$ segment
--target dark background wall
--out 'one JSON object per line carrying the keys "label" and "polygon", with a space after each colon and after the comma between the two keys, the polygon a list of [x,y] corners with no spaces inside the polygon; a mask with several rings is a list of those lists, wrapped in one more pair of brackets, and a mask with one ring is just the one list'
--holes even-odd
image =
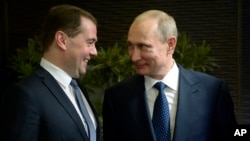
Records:
{"label": "dark background wall", "polygon": [[249,85],[250,77],[249,73],[250,67],[250,47],[249,43],[250,31],[249,27],[250,13],[249,0],[214,0],[208,1],[188,0],[140,0],[134,1],[130,0],[118,2],[109,0],[100,1],[96,0],[91,1],[79,0],[39,0],[35,1],[29,0],[24,0],[20,1],[16,0],[1,0],[0,38],[1,80],[5,82],[4,88],[15,81],[15,72],[13,72],[6,66],[9,64],[8,60],[9,56],[13,54],[16,48],[21,48],[26,46],[27,42],[27,38],[39,35],[43,19],[51,6],[63,3],[73,4],[85,9],[92,13],[98,20],[98,41],[97,46],[101,46],[106,47],[111,46],[116,42],[121,40],[127,33],[130,24],[135,16],[148,9],[158,9],[163,10],[175,17],[179,31],[186,33],[198,44],[205,40],[212,48],[212,56],[217,59],[221,68],[215,69],[211,74],[217,77],[224,79],[229,85],[235,106],[235,112],[239,123],[244,124],[250,124],[250,89]]}
{"label": "dark background wall", "polygon": [[242,63],[241,68],[242,69],[240,72],[242,77],[241,84],[242,84],[240,88],[241,89],[241,93],[239,93],[240,96],[239,103],[242,110],[240,112],[242,118],[242,122],[245,123],[245,122],[249,123],[250,121],[250,77],[249,73],[250,69],[250,26],[250,1],[248,0],[246,3],[245,0],[242,4],[242,8],[241,13],[242,13],[240,18],[241,18],[241,41],[243,42],[240,42],[241,56],[242,54],[241,59],[240,57]]}

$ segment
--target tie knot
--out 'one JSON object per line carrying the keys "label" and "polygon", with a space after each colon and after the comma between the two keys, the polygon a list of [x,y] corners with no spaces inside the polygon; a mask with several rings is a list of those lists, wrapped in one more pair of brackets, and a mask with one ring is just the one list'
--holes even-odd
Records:
{"label": "tie knot", "polygon": [[69,84],[74,88],[78,88],[78,85],[76,80],[72,79],[71,83]]}
{"label": "tie knot", "polygon": [[154,85],[154,89],[155,88],[159,91],[163,91],[166,86],[163,82],[158,82]]}

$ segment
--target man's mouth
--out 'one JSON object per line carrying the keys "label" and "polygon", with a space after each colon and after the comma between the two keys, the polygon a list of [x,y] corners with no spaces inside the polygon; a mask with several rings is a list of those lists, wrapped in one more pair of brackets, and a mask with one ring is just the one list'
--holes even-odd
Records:
{"label": "man's mouth", "polygon": [[83,61],[86,63],[88,63],[89,59],[84,59]]}
{"label": "man's mouth", "polygon": [[146,65],[144,64],[134,64],[136,68],[140,69],[144,67]]}

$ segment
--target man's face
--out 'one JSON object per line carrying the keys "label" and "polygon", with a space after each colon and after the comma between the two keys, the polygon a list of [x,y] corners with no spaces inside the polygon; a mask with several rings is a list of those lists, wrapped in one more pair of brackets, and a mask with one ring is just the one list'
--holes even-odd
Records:
{"label": "man's face", "polygon": [[147,21],[139,22],[134,22],[131,26],[128,34],[129,54],[130,57],[135,67],[137,75],[138,74],[143,75],[147,75],[157,79],[160,75],[161,76],[165,75],[169,69],[168,66],[169,62],[172,58],[173,57],[169,55],[168,51],[169,45],[168,47],[168,42],[164,43],[162,43],[156,33],[157,33],[157,24],[156,20],[145,20]]}
{"label": "man's face", "polygon": [[85,74],[87,69],[87,64],[88,62],[91,58],[92,57],[97,55],[97,51],[95,45],[95,44],[97,40],[97,29],[95,24],[90,20],[86,18],[82,18],[82,22],[81,27],[83,29],[81,33],[74,37],[73,38],[69,37],[66,46],[69,48],[68,53],[68,59],[67,66],[68,72],[72,77],[79,78],[80,76]]}

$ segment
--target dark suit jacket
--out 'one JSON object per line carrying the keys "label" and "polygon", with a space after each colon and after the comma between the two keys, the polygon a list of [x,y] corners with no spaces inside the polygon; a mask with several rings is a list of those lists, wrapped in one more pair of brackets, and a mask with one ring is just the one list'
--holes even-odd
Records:
{"label": "dark suit jacket", "polygon": [[[1,120],[2,124],[1,127],[4,131],[2,137],[5,140],[34,141],[88,141],[84,127],[80,118],[73,105],[64,92],[58,84],[56,80],[45,70],[41,66],[32,75],[16,84],[12,87],[7,92],[1,103],[1,114],[2,118]],[[96,117],[97,123],[97,141],[101,140],[100,139],[100,127],[97,116],[94,109],[90,102],[89,102]],[[83,90],[83,92],[88,100],[87,92]]]}
{"label": "dark suit jacket", "polygon": [[[226,83],[214,77],[202,73],[186,70],[180,66],[178,66],[180,71],[179,83],[178,102],[173,141],[229,141],[228,137],[231,133],[231,128],[233,128],[236,123],[233,104]],[[103,121],[104,141],[156,141],[153,129],[145,92],[144,81],[144,77],[142,76],[136,75],[105,91],[103,107]]]}

